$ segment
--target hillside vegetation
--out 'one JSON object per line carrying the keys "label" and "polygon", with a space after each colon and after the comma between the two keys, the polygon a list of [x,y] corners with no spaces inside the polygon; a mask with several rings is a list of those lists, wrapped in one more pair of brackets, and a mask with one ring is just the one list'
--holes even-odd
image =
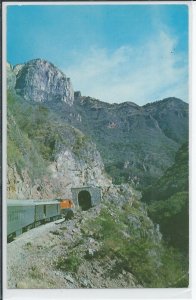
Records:
{"label": "hillside vegetation", "polygon": [[24,100],[21,96],[17,95],[14,90],[9,90],[8,95],[8,107],[7,111],[8,121],[7,131],[8,175],[8,197],[21,199],[29,197],[34,198],[41,198],[70,197],[70,184],[74,185],[83,185],[84,179],[87,185],[92,178],[95,172],[94,181],[97,176],[97,182],[102,181],[107,184],[107,176],[104,175],[104,168],[99,154],[91,140],[78,129],[65,122],[54,112],[42,104]]}

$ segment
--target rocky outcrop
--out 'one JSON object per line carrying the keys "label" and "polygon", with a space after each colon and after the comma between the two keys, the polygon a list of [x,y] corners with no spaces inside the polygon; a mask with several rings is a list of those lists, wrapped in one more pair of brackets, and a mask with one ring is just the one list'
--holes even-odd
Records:
{"label": "rocky outcrop", "polygon": [[58,153],[56,158],[54,162],[50,165],[51,175],[54,182],[55,180],[55,188],[59,197],[71,197],[71,187],[80,187],[88,185],[93,186],[100,186],[104,192],[108,187],[112,185],[111,179],[106,175],[101,157],[94,144],[90,143],[86,143],[85,147],[83,149],[79,154],[75,154],[71,149],[67,148]]}
{"label": "rocky outcrop", "polygon": [[16,81],[15,88],[18,93],[24,97],[24,99],[33,101],[38,102],[58,101],[62,101],[72,106],[74,99],[74,93],[70,78],[68,78],[58,69],[52,64],[44,60],[40,59],[36,59],[28,62],[27,64],[17,65],[12,69],[16,76]]}

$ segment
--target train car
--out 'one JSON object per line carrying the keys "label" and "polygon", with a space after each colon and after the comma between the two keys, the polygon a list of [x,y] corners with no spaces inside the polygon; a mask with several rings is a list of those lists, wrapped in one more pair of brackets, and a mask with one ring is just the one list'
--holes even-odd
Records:
{"label": "train car", "polygon": [[54,200],[55,201],[49,202],[47,203],[44,208],[45,210],[46,217],[46,221],[52,221],[57,219],[57,217],[61,215],[61,209],[58,201]]}
{"label": "train car", "polygon": [[7,203],[7,233],[8,241],[12,240],[15,237],[19,235],[23,232],[33,227],[35,215],[35,205],[32,201],[14,200],[8,200]]}
{"label": "train car", "polygon": [[47,222],[53,221],[58,219],[61,215],[61,210],[59,202],[55,200],[51,201],[36,201],[32,202],[35,204],[35,225],[37,226]]}
{"label": "train car", "polygon": [[17,236],[26,231],[30,229],[45,223],[47,222],[56,220],[61,217],[61,210],[59,201],[55,200],[49,201],[21,200],[7,200],[7,237],[8,241],[13,240]]}

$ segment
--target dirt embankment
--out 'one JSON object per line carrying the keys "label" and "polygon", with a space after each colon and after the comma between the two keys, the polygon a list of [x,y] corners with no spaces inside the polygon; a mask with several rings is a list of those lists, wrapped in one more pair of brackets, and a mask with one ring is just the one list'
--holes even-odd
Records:
{"label": "dirt embankment", "polygon": [[7,246],[7,274],[8,288],[100,288],[128,288],[139,287],[135,279],[132,274],[124,270],[114,275],[112,271],[116,264],[116,260],[106,256],[102,257],[96,256],[102,244],[94,238],[93,233],[90,228],[84,230],[84,223],[96,217],[99,213],[101,207],[96,207],[87,211],[77,212],[72,220],[59,223],[57,221],[39,227],[21,235]]}

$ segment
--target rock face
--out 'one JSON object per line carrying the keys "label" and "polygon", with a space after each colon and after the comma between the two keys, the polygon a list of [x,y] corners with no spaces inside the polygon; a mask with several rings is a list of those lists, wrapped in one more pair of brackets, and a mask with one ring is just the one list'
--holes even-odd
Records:
{"label": "rock face", "polygon": [[107,187],[112,185],[111,179],[106,175],[101,157],[94,144],[88,143],[83,150],[84,152],[79,154],[79,156],[75,154],[69,148],[65,149],[57,155],[55,162],[50,165],[50,169],[52,173],[52,177],[55,182],[55,188],[57,189],[59,196],[64,197],[66,196],[72,198],[71,189],[73,187],[80,187],[86,185],[95,186],[93,185],[101,186],[104,191]]}
{"label": "rock face", "polygon": [[16,81],[15,88],[18,93],[24,97],[24,99],[33,101],[38,102],[46,102],[50,101],[59,100],[71,105],[73,104],[74,97],[74,93],[70,78],[68,78],[59,70],[52,64],[44,60],[36,59],[22,65],[18,65],[13,68],[13,70],[16,75]]}
{"label": "rock face", "polygon": [[[112,187],[112,181],[106,174],[104,170],[102,161],[98,152],[93,154],[87,147],[86,151],[89,156],[89,163],[83,159],[76,156],[68,149],[64,149],[64,151],[59,154],[54,162],[48,166],[47,172],[44,177],[32,180],[29,175],[27,168],[20,175],[15,167],[8,166],[7,181],[8,197],[12,199],[43,199],[47,198],[51,199],[56,198],[72,198],[71,188],[86,185],[94,185],[96,184],[101,186],[104,193],[109,187]],[[100,160],[94,161],[94,154],[99,157]]]}

